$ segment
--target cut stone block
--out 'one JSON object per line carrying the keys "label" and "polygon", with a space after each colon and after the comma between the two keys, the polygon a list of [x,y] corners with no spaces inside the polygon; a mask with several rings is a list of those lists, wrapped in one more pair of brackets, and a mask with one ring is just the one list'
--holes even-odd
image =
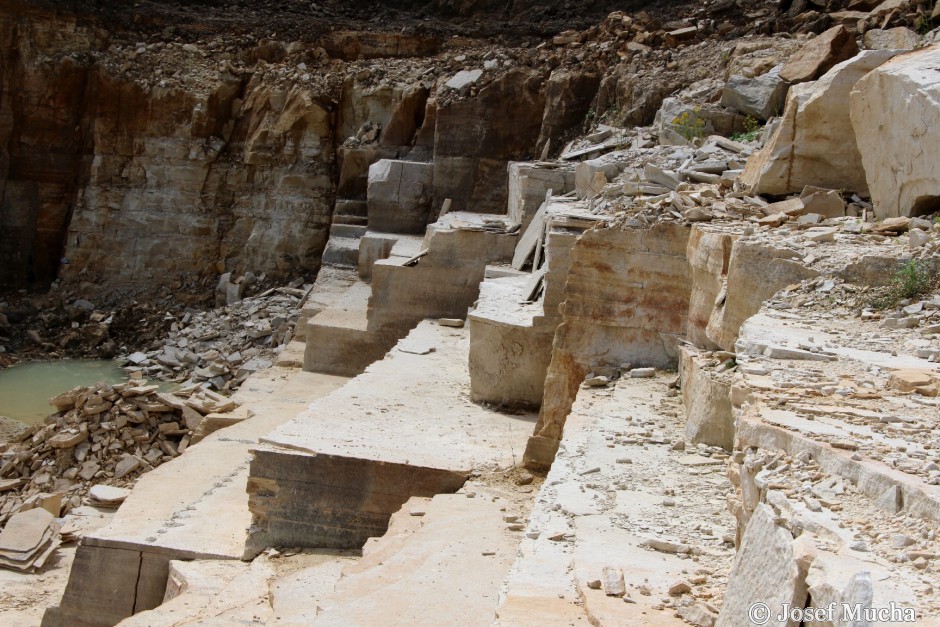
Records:
{"label": "cut stone block", "polygon": [[369,227],[375,230],[392,233],[422,233],[426,228],[432,195],[433,165],[426,163],[399,161],[383,159],[371,165],[369,169],[368,194],[368,206]]}

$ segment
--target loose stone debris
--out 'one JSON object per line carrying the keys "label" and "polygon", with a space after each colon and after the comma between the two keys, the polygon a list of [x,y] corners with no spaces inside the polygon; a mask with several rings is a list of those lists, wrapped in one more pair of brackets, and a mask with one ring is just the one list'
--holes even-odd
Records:
{"label": "loose stone debris", "polygon": [[57,411],[40,424],[28,428],[13,441],[0,446],[0,525],[12,519],[17,513],[35,508],[46,508],[57,518],[84,504],[114,508],[121,503],[139,476],[181,455],[196,438],[207,434],[203,424],[217,415],[227,415],[237,408],[234,402],[213,392],[194,385],[169,393],[159,392],[157,385],[148,385],[141,379],[131,379],[128,383],[109,386],[101,383],[89,388],[76,388],[49,400]]}

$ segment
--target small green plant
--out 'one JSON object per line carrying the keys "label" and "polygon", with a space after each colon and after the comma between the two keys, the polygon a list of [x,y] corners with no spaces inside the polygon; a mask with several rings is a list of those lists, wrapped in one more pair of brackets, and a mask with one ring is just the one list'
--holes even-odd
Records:
{"label": "small green plant", "polygon": [[731,136],[733,141],[748,142],[756,140],[761,132],[762,128],[759,121],[755,118],[751,116],[747,116],[744,121],[744,125],[745,131],[741,133],[737,133]]}
{"label": "small green plant", "polygon": [[914,298],[928,293],[936,286],[937,278],[926,261],[908,260],[897,272],[890,283],[873,302],[874,306],[881,309],[895,307],[901,300]]}
{"label": "small green plant", "polygon": [[695,107],[691,112],[686,111],[672,119],[672,123],[676,128],[677,132],[690,143],[693,139],[704,137],[706,124],[705,120],[700,117],[701,107]]}
{"label": "small green plant", "polygon": [[931,18],[926,15],[922,14],[915,20],[915,29],[919,35],[923,36],[927,34],[931,29]]}

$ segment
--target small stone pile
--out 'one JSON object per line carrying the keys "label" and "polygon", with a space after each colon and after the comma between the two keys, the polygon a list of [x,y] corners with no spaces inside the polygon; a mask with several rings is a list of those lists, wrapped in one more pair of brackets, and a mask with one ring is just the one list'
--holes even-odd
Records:
{"label": "small stone pile", "polygon": [[235,390],[251,373],[271,367],[276,356],[293,338],[294,330],[307,290],[293,287],[278,287],[242,300],[234,299],[228,304],[213,310],[201,312],[188,310],[177,319],[171,314],[167,314],[172,320],[168,337],[157,342],[151,351],[137,351],[120,359],[130,368],[142,370],[148,378],[195,384],[206,382],[215,390]]}
{"label": "small stone pile", "polygon": [[0,445],[0,526],[21,510],[42,507],[51,510],[54,515],[63,515],[79,505],[92,487],[99,483],[128,488],[142,474],[182,454],[191,443],[194,431],[208,414],[230,412],[237,406],[234,402],[210,391],[193,386],[179,390],[173,394],[158,392],[157,385],[146,385],[142,379],[132,379],[129,383],[76,388],[49,400],[58,412],[47,417],[45,424],[31,426],[10,444]]}

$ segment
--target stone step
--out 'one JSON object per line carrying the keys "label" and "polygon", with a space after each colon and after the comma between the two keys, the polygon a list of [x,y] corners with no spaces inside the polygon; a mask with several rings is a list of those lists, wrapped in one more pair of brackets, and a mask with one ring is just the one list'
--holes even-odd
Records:
{"label": "stone step", "polygon": [[156,607],[162,602],[167,584],[170,560],[240,560],[251,519],[245,492],[250,450],[259,437],[292,418],[313,400],[343,386],[347,378],[273,368],[250,376],[233,398],[252,407],[255,414],[237,424],[215,432],[177,458],[142,476],[108,526],[84,537],[78,549],[68,583],[60,605],[47,610],[43,625],[113,625],[133,614]]}
{"label": "stone step", "polygon": [[271,546],[298,546],[328,548],[360,548],[369,537],[384,534],[390,517],[410,497],[456,492],[475,469],[514,466],[534,423],[534,415],[506,415],[468,402],[469,380],[466,364],[470,338],[465,330],[449,328],[425,320],[383,359],[371,365],[347,386],[313,403],[306,412],[262,438],[254,453],[249,482],[249,504],[255,516],[248,548],[256,554]]}
{"label": "stone step", "polygon": [[282,348],[275,361],[275,366],[282,368],[302,368],[304,359],[305,342],[296,340],[295,339]]}
{"label": "stone step", "polygon": [[346,376],[356,376],[372,363],[382,358],[392,347],[399,338],[397,333],[369,332],[367,314],[371,287],[358,279],[343,283],[343,292],[323,294],[323,298],[317,297],[317,301],[326,307],[314,312],[305,324],[304,370]]}
{"label": "stone step", "polygon": [[366,217],[368,214],[368,205],[367,201],[363,200],[337,199],[335,207],[334,216],[341,215]]}
{"label": "stone step", "polygon": [[315,624],[321,626],[372,625],[385,624],[486,626],[494,620],[500,587],[513,561],[520,533],[509,530],[503,519],[508,501],[475,487],[471,494],[458,493],[425,498],[412,498],[392,517],[387,534],[366,542],[362,559],[346,568],[336,585],[334,593],[321,599]]}
{"label": "stone step", "polygon": [[[499,625],[564,624],[576,622],[600,625],[685,624],[675,612],[715,619],[707,600],[720,597],[734,557],[732,544],[725,540],[734,532],[734,520],[725,507],[725,493],[731,488],[723,476],[726,461],[676,449],[671,445],[682,438],[683,426],[677,401],[667,396],[669,382],[675,375],[661,375],[652,379],[621,379],[608,388],[581,388],[568,418],[558,454],[538,496],[517,559],[508,578],[507,589],[497,613]],[[618,581],[622,573],[623,590],[604,589],[606,580]],[[670,595],[670,588],[684,580],[691,589]]]}
{"label": "stone step", "polygon": [[295,338],[302,341],[306,336],[307,321],[325,309],[332,307],[334,303],[347,297],[349,288],[358,284],[364,289],[366,294],[365,298],[368,299],[369,286],[361,282],[355,270],[347,268],[328,266],[322,266],[308,298],[302,309],[295,328]]}
{"label": "stone step", "polygon": [[359,256],[359,239],[342,237],[331,236],[328,241],[322,257],[322,263],[326,265],[351,268],[357,267]]}
{"label": "stone step", "polygon": [[356,239],[361,238],[366,232],[367,228],[365,225],[353,224],[335,223],[331,225],[330,232],[331,239],[333,237]]}
{"label": "stone step", "polygon": [[368,225],[368,220],[367,216],[361,216],[345,214],[337,214],[333,216],[333,224],[336,225],[342,224],[349,225]]}

